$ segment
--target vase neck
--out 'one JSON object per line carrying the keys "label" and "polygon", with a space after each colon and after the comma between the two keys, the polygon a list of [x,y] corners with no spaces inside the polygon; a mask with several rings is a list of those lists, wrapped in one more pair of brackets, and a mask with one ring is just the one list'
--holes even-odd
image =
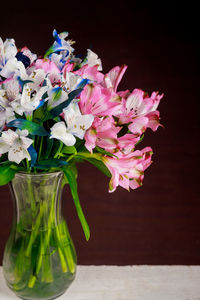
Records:
{"label": "vase neck", "polygon": [[61,214],[60,201],[62,192],[62,188],[63,172],[55,172],[53,173],[38,174],[22,173],[17,173],[12,181],[10,185],[16,209],[16,220],[17,224],[20,222],[21,227],[26,230],[33,230],[35,226],[40,226],[40,230],[46,230],[50,227],[55,226],[59,222],[58,218],[61,218]]}

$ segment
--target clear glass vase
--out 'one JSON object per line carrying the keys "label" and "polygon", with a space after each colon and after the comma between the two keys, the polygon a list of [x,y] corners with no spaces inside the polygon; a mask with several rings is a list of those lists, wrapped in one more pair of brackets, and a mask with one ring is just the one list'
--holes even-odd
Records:
{"label": "clear glass vase", "polygon": [[61,211],[61,203],[63,172],[42,173],[44,174],[17,173],[10,184],[10,189],[13,197],[15,210],[12,229],[4,251],[3,266],[4,276],[8,285],[14,292],[19,297],[23,299],[54,299],[63,294],[75,278],[76,268],[76,252],[65,221],[62,216]]}

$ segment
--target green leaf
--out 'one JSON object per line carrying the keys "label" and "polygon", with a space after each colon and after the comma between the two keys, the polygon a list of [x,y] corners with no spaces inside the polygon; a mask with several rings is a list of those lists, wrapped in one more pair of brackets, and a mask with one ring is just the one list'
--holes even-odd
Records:
{"label": "green leaf", "polygon": [[75,147],[73,146],[64,146],[62,150],[62,153],[69,154],[73,154],[77,152]]}
{"label": "green leaf", "polygon": [[106,166],[102,161],[97,160],[93,158],[87,158],[86,160],[92,164],[96,167],[103,173],[108,177],[111,177],[111,173],[110,172]]}
{"label": "green leaf", "polygon": [[[77,179],[78,175],[78,172],[75,161],[74,162],[70,162],[69,169],[70,167],[70,169],[73,173],[76,179]],[[64,176],[62,184],[62,186],[63,188],[65,184],[69,184],[68,180],[66,176]],[[60,168],[61,171],[64,171],[62,170],[64,169]]]}
{"label": "green leaf", "polygon": [[85,152],[78,152],[76,156],[74,158],[75,160],[80,158],[86,160],[92,164],[96,167],[107,176],[110,177],[111,177],[111,173],[110,172],[106,166],[102,161],[102,154],[98,153],[93,153],[93,154]]}
{"label": "green leaf", "polygon": [[73,198],[77,213],[83,229],[87,242],[88,241],[90,237],[90,230],[87,222],[83,213],[82,208],[80,204],[77,187],[77,183],[75,174],[74,173],[71,169],[66,167],[67,168],[62,168],[62,170],[64,173],[69,183],[70,189],[71,189],[71,193]]}
{"label": "green leaf", "polygon": [[5,164],[0,166],[0,186],[6,185],[9,182],[14,178],[15,174],[18,170],[17,169],[15,170],[11,168],[11,164]]}
{"label": "green leaf", "polygon": [[33,117],[34,121],[37,121],[37,123],[41,123],[42,118],[44,114],[44,106],[42,106],[38,108],[34,111]]}
{"label": "green leaf", "polygon": [[98,153],[82,152],[78,152],[76,155],[76,157],[79,157],[85,159],[89,159],[91,158],[102,161],[102,154]]}
{"label": "green leaf", "polygon": [[47,159],[48,159],[52,150],[54,142],[54,139],[47,138],[46,145],[46,152],[44,158]]}
{"label": "green leaf", "polygon": [[29,133],[33,135],[44,136],[49,136],[49,134],[44,127],[39,125],[36,123],[23,119],[15,119],[7,124],[7,127],[14,127],[23,130],[27,129]]}

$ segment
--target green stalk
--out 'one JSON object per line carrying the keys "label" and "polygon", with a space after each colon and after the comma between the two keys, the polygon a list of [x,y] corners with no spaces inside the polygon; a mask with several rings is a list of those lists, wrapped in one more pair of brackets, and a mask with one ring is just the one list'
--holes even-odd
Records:
{"label": "green stalk", "polygon": [[54,158],[57,158],[59,155],[63,147],[63,143],[61,141],[58,149],[54,156]]}
{"label": "green stalk", "polygon": [[[60,223],[58,227],[59,235],[61,242],[64,246],[63,250],[64,250],[65,257],[66,257],[69,269],[71,273],[74,273],[75,271],[75,265],[71,250],[71,242],[68,236],[68,232],[65,221],[64,223],[63,221],[62,223]],[[66,244],[66,240],[67,238],[67,242]]]}
{"label": "green stalk", "polygon": [[[65,221],[57,225],[55,221],[55,203],[56,191],[51,198],[51,207],[48,218],[47,225],[47,231],[40,231],[40,227],[42,220],[42,218],[46,216],[48,207],[45,202],[40,203],[39,211],[35,223],[33,227],[32,225],[32,230],[25,253],[25,257],[30,257],[32,251],[32,247],[39,234],[40,236],[39,240],[40,246],[39,251],[37,255],[37,259],[35,262],[35,268],[33,265],[33,272],[30,277],[28,281],[28,287],[33,288],[38,277],[41,269],[42,269],[42,282],[46,282],[48,283],[53,281],[50,259],[50,239],[52,235],[54,230],[55,237],[57,245],[57,249],[60,259],[61,266],[63,272],[67,272],[69,268],[71,273],[75,273],[75,265],[73,256],[71,250],[70,241],[68,236]],[[31,208],[33,212],[33,216],[36,217],[36,207],[31,186],[31,180],[28,183],[29,194],[31,198]],[[57,219],[59,223],[59,208],[57,208]],[[67,238],[69,242],[65,243]]]}
{"label": "green stalk", "polygon": [[40,226],[41,218],[43,214],[43,210],[41,206],[40,207],[40,211],[35,223],[35,225],[32,229],[31,235],[29,241],[25,254],[25,256],[29,257],[31,252],[32,246],[38,234],[38,231]]}
{"label": "green stalk", "polygon": [[32,214],[32,218],[34,219],[36,214],[36,209],[35,200],[33,194],[31,181],[31,177],[29,178],[28,179],[28,193],[30,197],[31,207]]}
{"label": "green stalk", "polygon": [[40,159],[42,150],[43,140],[43,136],[41,136],[40,143],[38,157],[38,161]]}
{"label": "green stalk", "polygon": [[[57,249],[60,257],[61,265],[63,272],[67,272],[68,268],[65,259],[64,252],[65,252],[62,248],[62,243],[60,243],[60,235],[58,229],[58,228],[55,223],[55,194],[54,194],[51,201],[51,208],[48,220],[47,227],[47,232],[45,233],[40,233],[40,252],[39,257],[37,261],[36,271],[35,274],[32,274],[29,280],[29,284],[28,285],[31,289],[34,285],[37,277],[42,266],[43,266],[42,281],[45,282],[52,282],[53,280],[51,269],[50,261],[49,259],[49,255],[46,254],[48,249],[50,253],[49,245],[50,237],[52,233],[52,229],[55,225],[56,234],[56,238],[58,243],[58,249]],[[29,254],[32,248],[32,245],[37,237],[39,228],[41,221],[42,216],[45,215],[45,210],[47,209],[45,205],[41,203],[40,208],[40,213],[37,218],[36,221],[34,230],[31,235],[28,246],[26,251],[26,255],[30,255]]]}

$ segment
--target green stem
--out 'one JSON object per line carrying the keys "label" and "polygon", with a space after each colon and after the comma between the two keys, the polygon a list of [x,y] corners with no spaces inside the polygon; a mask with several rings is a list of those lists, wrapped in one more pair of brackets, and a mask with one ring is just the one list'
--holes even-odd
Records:
{"label": "green stem", "polygon": [[40,143],[38,157],[38,161],[40,159],[42,151],[43,140],[43,136],[41,136]]}
{"label": "green stem", "polygon": [[54,158],[57,158],[59,155],[63,147],[63,143],[61,141],[58,149],[54,156]]}

